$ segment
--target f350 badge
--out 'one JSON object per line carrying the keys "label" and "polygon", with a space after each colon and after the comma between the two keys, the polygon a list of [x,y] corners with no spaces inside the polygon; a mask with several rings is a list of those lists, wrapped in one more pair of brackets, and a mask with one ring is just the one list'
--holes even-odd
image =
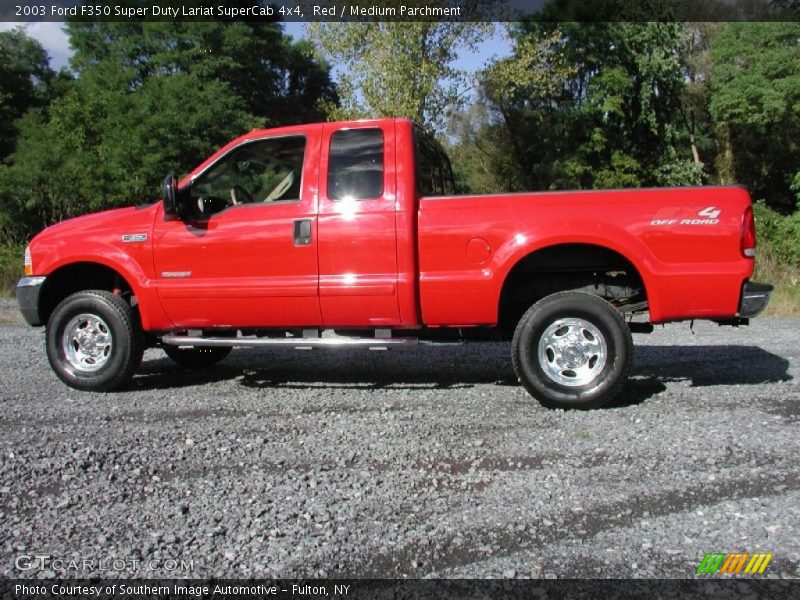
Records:
{"label": "f350 badge", "polygon": [[650,226],[689,225],[699,226],[706,225],[715,225],[719,223],[719,220],[722,210],[714,206],[709,206],[700,210],[695,213],[692,208],[680,207],[666,207],[661,209],[650,222]]}
{"label": "f350 badge", "polygon": [[147,241],[148,237],[148,233],[130,233],[122,235],[122,243],[139,243]]}

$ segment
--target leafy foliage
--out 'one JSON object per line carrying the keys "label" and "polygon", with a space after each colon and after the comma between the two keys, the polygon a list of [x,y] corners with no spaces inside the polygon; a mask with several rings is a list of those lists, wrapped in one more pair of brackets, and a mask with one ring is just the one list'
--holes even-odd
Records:
{"label": "leafy foliage", "polygon": [[[644,185],[692,184],[701,182],[701,166],[695,165],[688,147],[678,146],[679,134],[676,125],[683,87],[682,48],[686,34],[682,26],[672,23],[561,23],[557,27],[549,23],[526,23],[514,29],[515,47],[514,57],[500,61],[483,73],[483,94],[492,108],[480,136],[491,141],[492,162],[512,189],[548,189],[610,187],[636,187]],[[501,154],[512,148],[513,161],[502,158]]]}
{"label": "leafy foliage", "polygon": [[23,247],[19,245],[8,245],[0,244],[0,295],[8,295],[12,294],[17,282],[22,275],[23,270],[22,265]]}
{"label": "leafy foliage", "polygon": [[784,211],[790,211],[800,199],[800,182],[798,166],[800,161],[800,23],[732,23],[717,37],[712,50],[713,63],[709,112],[725,133],[722,139],[723,152],[730,155],[732,174],[736,181],[745,182],[756,196],[767,198],[770,203]]}
{"label": "leafy foliage", "polygon": [[321,57],[339,68],[338,82],[341,106],[331,108],[331,117],[343,119],[384,116],[403,116],[434,129],[442,126],[448,112],[462,105],[466,83],[465,74],[452,66],[460,50],[473,47],[492,28],[489,23],[451,22],[433,22],[353,23],[327,22],[310,24],[309,33]]}
{"label": "leafy foliage", "polygon": [[760,246],[766,246],[779,262],[795,269],[800,269],[800,212],[796,212],[789,216],[784,216],[768,207],[762,201],[753,204],[757,231],[757,238]]}
{"label": "leafy foliage", "polygon": [[40,44],[26,35],[20,27],[7,31],[0,32],[0,161],[7,157],[13,150],[17,133],[15,123],[28,109],[40,107],[45,104],[47,98],[46,85],[55,75],[49,67],[47,54]]}
{"label": "leafy foliage", "polygon": [[[5,242],[21,242],[38,230],[61,219],[89,211],[154,199],[166,171],[187,172],[222,144],[253,127],[324,119],[320,106],[337,98],[326,67],[313,59],[309,43],[293,44],[275,23],[173,22],[161,23],[68,23],[68,30],[75,53],[72,63],[78,78],[59,85],[59,92],[42,110],[30,112],[17,121],[16,149],[0,169],[0,232]],[[36,64],[28,67],[26,79],[38,84]],[[24,106],[35,106],[29,99]]]}
{"label": "leafy foliage", "polygon": [[[127,71],[128,89],[136,91],[152,77],[182,74],[193,76],[199,81],[214,81],[226,84],[245,112],[263,120],[261,126],[319,121],[326,116],[319,106],[324,103],[336,103],[336,95],[331,85],[327,67],[314,59],[312,46],[307,42],[292,43],[276,22],[171,21],[167,22],[103,22],[89,23],[73,22],[68,25],[71,43],[75,51],[71,65],[81,74],[103,64],[120,66]],[[237,0],[226,5],[250,7],[252,0]]]}

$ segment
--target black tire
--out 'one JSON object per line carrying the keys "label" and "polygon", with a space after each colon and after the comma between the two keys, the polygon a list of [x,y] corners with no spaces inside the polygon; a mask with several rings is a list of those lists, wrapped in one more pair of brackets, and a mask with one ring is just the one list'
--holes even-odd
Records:
{"label": "black tire", "polygon": [[46,338],[46,351],[51,366],[59,378],[69,386],[79,390],[103,392],[117,389],[127,384],[141,363],[144,347],[144,338],[137,316],[129,304],[120,297],[106,291],[93,290],[76,293],[66,298],[57,306],[48,319]]}
{"label": "black tire", "polygon": [[545,407],[568,409],[588,409],[600,407],[614,398],[625,386],[633,362],[633,343],[630,331],[621,315],[610,303],[594,295],[582,292],[560,292],[548,296],[537,302],[524,314],[516,328],[512,344],[512,360],[515,371],[525,389]]}
{"label": "black tire", "polygon": [[170,345],[164,345],[163,349],[169,358],[180,365],[192,369],[208,367],[221,361],[227,357],[233,348],[227,347],[204,347],[182,348]]}

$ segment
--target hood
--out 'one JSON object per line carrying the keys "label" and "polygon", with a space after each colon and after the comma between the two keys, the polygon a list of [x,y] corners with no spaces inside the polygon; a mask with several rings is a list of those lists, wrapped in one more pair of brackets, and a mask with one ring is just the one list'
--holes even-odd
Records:
{"label": "hood", "polygon": [[105,231],[113,232],[118,231],[122,233],[129,226],[140,226],[144,222],[152,223],[155,213],[158,209],[159,202],[141,207],[129,207],[107,210],[67,219],[51,226],[46,228],[34,237],[30,244],[35,244],[47,241],[52,237],[75,233],[86,234]]}
{"label": "hood", "polygon": [[47,275],[54,269],[71,262],[98,262],[111,265],[133,261],[145,263],[151,246],[150,242],[154,221],[161,203],[155,203],[147,206],[114,209],[68,219],[45,229],[31,240],[29,247],[32,272],[37,275]]}

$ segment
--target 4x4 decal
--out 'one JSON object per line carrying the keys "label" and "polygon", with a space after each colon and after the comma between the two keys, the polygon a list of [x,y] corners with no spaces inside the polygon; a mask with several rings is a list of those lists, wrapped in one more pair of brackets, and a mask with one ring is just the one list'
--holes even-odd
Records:
{"label": "4x4 decal", "polygon": [[690,225],[718,225],[722,210],[714,206],[709,206],[695,212],[693,208],[685,207],[665,207],[659,210],[650,222],[651,226]]}

